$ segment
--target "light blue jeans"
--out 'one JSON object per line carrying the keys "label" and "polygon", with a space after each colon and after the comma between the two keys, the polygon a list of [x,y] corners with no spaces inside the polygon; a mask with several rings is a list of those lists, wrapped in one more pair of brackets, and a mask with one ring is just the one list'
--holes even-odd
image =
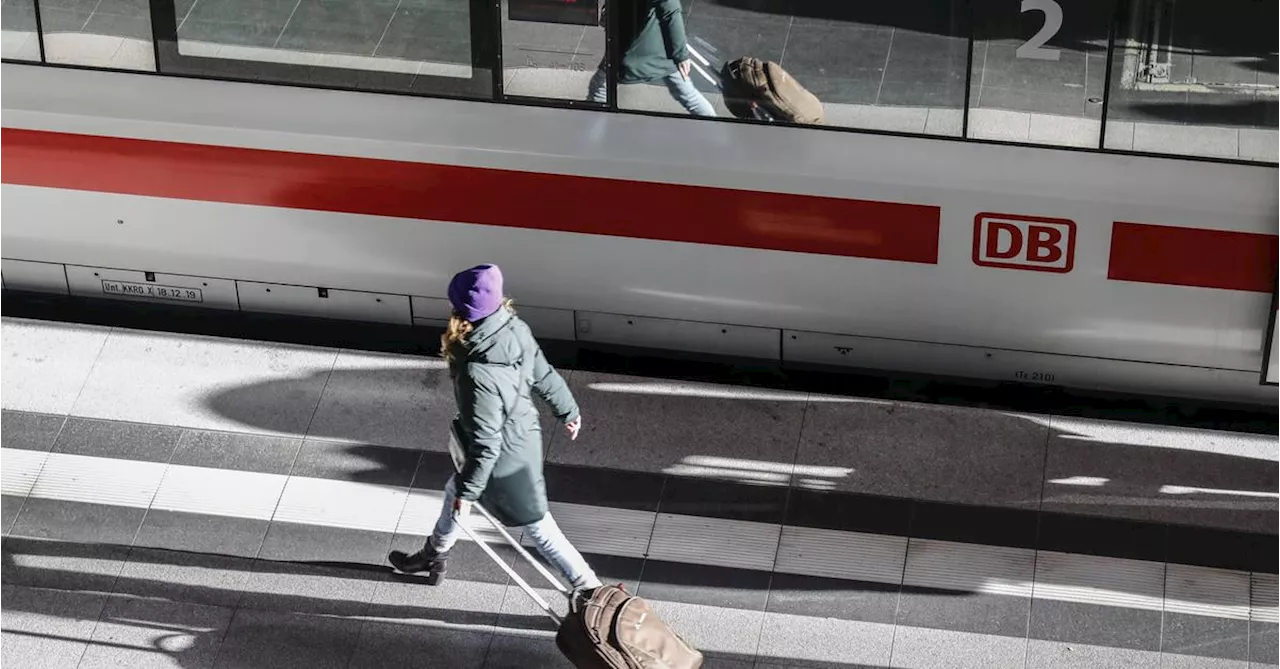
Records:
{"label": "light blue jeans", "polygon": [[[580,553],[572,545],[549,513],[541,519],[531,524],[509,529],[520,529],[533,540],[537,552],[568,579],[574,588],[593,588],[601,586],[601,582]],[[455,478],[451,476],[445,487],[442,510],[429,541],[438,552],[448,551],[456,542],[461,531],[454,517],[452,508],[456,494]]]}
{"label": "light blue jeans", "polygon": [[[696,87],[691,79],[686,80],[678,71],[666,76],[663,81],[667,86],[672,96],[693,115],[713,117],[717,115],[712,105]],[[593,76],[589,85],[589,101],[601,103],[607,102],[607,74],[605,68],[599,68]]]}

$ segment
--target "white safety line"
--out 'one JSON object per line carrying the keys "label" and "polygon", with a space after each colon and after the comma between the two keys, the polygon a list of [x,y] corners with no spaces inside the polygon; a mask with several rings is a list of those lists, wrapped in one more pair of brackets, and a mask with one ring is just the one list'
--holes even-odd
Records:
{"label": "white safety line", "polygon": [[[552,503],[553,515],[578,548],[592,553],[722,567],[748,569],[963,592],[1003,595],[1245,620],[1276,621],[1276,575],[1025,549],[761,523],[748,521],[560,503]],[[367,483],[2,448],[0,452],[4,493],[58,500],[386,532],[429,533],[439,511],[443,492]],[[475,513],[467,522],[491,540],[497,537]]]}

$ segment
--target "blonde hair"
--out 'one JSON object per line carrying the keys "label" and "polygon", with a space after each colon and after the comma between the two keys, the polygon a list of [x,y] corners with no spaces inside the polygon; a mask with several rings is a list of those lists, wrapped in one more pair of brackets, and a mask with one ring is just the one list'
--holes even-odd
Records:
{"label": "blonde hair", "polygon": [[[466,320],[452,312],[445,331],[441,337],[441,355],[448,361],[452,361],[454,347],[461,344],[474,328],[474,323]],[[504,297],[500,307],[514,313],[514,300],[509,297]]]}

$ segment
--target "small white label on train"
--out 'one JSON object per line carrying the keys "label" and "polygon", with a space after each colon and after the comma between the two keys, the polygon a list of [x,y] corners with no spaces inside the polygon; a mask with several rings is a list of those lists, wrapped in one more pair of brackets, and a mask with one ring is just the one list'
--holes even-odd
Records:
{"label": "small white label on train", "polygon": [[189,288],[151,284],[144,284],[122,281],[102,280],[103,294],[131,297],[190,302],[203,302],[202,290],[197,288]]}

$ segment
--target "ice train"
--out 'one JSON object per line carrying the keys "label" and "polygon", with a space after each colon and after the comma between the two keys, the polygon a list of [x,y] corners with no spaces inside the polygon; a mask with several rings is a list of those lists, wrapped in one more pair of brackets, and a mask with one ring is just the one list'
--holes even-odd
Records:
{"label": "ice train", "polygon": [[2,249],[4,287],[413,324],[437,323],[447,315],[446,282],[454,271],[478,262],[501,263],[524,315],[541,336],[755,358],[1275,405],[1277,167],[532,106],[523,106],[25,65],[3,64]]}

